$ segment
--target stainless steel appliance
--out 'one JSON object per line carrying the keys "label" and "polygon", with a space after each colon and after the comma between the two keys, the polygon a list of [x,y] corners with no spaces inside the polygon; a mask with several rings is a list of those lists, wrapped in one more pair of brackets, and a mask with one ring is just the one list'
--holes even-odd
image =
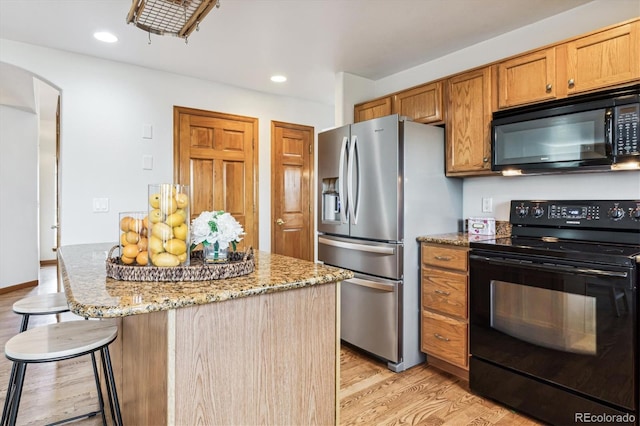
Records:
{"label": "stainless steel appliance", "polygon": [[501,171],[505,174],[514,172],[535,173],[561,170],[574,171],[604,170],[614,168],[640,168],[640,84],[629,88],[580,96],[494,113],[492,124],[492,170]]}
{"label": "stainless steel appliance", "polygon": [[327,264],[353,270],[356,277],[341,284],[341,339],[387,361],[390,370],[401,371],[424,361],[424,356],[420,350],[419,261],[417,237],[421,235],[457,231],[461,214],[461,181],[444,177],[444,136],[441,128],[401,120],[396,114],[337,128],[318,134],[318,259]]}
{"label": "stainless steel appliance", "polygon": [[470,243],[470,389],[474,392],[497,400],[550,424],[567,425],[597,421],[601,423],[637,424],[639,406],[638,297],[640,249],[640,200],[574,200],[570,201],[511,201],[512,237]]}

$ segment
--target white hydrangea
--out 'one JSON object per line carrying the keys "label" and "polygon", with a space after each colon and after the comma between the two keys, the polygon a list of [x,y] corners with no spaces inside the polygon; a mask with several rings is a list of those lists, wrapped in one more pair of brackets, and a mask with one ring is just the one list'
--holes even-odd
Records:
{"label": "white hydrangea", "polygon": [[213,245],[217,242],[220,248],[227,248],[232,242],[234,245],[242,240],[241,236],[245,234],[241,224],[229,213],[222,211],[205,211],[192,221],[191,228],[191,238],[192,246],[196,246],[201,243],[208,245]]}

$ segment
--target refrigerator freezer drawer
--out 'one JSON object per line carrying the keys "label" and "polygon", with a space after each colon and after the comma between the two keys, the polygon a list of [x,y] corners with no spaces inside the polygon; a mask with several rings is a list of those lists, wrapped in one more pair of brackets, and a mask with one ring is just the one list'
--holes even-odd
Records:
{"label": "refrigerator freezer drawer", "polygon": [[377,278],[356,274],[355,278],[341,282],[341,339],[393,363],[399,363],[399,301],[402,287],[401,282],[377,279]]}
{"label": "refrigerator freezer drawer", "polygon": [[398,280],[402,279],[403,245],[399,244],[366,241],[348,238],[320,235],[318,239],[318,259],[329,265],[377,276]]}

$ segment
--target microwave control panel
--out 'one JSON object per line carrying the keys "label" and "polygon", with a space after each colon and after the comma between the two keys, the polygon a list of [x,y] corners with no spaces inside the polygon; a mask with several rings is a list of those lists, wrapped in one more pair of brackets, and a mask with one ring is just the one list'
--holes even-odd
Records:
{"label": "microwave control panel", "polygon": [[640,154],[639,130],[640,122],[640,104],[634,102],[634,104],[615,106],[615,116],[614,130],[615,138],[614,155],[618,156],[635,155]]}

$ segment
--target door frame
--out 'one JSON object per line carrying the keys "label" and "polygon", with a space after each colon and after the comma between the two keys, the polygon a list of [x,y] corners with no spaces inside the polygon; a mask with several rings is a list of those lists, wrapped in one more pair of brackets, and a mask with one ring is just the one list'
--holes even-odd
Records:
{"label": "door frame", "polygon": [[276,226],[275,203],[274,190],[276,183],[276,176],[273,170],[275,163],[276,148],[273,142],[275,138],[275,131],[276,127],[281,127],[304,131],[311,131],[309,159],[309,171],[308,188],[310,201],[309,220],[310,227],[309,234],[310,259],[315,259],[315,228],[316,213],[315,175],[315,142],[316,136],[314,127],[310,126],[272,120],[271,123],[271,169],[270,196],[271,201],[270,224],[271,239],[270,250],[274,252]]}

